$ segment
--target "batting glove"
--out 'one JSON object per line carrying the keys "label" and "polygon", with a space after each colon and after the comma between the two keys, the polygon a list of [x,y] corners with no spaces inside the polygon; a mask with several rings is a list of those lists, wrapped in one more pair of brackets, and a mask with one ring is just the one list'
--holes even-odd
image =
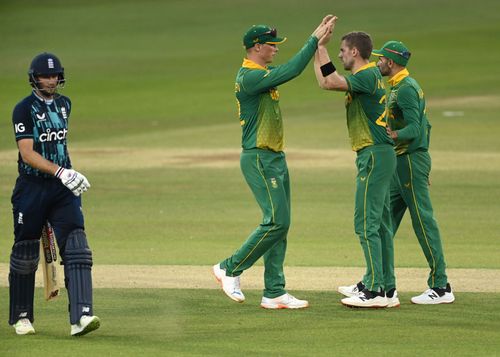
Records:
{"label": "batting glove", "polygon": [[59,167],[55,174],[55,177],[59,178],[63,184],[65,186],[72,191],[75,196],[79,196],[90,188],[90,184],[86,177],[80,173],[76,171],[71,169],[67,169]]}

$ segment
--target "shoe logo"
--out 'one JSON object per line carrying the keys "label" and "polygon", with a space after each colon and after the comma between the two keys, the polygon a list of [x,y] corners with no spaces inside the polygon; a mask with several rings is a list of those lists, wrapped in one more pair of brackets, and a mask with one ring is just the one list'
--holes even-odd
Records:
{"label": "shoe logo", "polygon": [[432,292],[432,293],[428,295],[431,299],[434,299],[440,297],[434,292]]}
{"label": "shoe logo", "polygon": [[19,224],[23,224],[23,213],[21,212],[19,212],[18,219],[17,223]]}
{"label": "shoe logo", "polygon": [[360,179],[361,181],[365,181],[366,180],[366,176],[361,176]]}
{"label": "shoe logo", "polygon": [[44,121],[46,120],[46,116],[45,113],[42,113],[41,115],[37,113],[36,116],[39,121]]}
{"label": "shoe logo", "polygon": [[89,313],[90,311],[90,307],[86,306],[84,307],[82,307],[82,312],[85,313]]}

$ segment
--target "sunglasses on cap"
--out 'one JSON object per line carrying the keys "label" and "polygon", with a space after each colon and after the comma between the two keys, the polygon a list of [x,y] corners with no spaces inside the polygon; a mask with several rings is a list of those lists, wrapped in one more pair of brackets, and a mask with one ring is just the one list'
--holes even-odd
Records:
{"label": "sunglasses on cap", "polygon": [[265,35],[269,35],[273,37],[277,37],[277,32],[276,28],[273,28],[270,30],[260,34],[257,36],[256,37],[262,36]]}
{"label": "sunglasses on cap", "polygon": [[411,55],[411,52],[407,51],[405,51],[401,52],[386,48],[383,49],[389,52],[394,53],[400,56],[401,56],[406,59],[409,59]]}

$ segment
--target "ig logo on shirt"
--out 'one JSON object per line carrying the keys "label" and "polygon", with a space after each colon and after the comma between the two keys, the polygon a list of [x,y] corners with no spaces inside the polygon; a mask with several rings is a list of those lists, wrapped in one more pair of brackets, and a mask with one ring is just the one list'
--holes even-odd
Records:
{"label": "ig logo on shirt", "polygon": [[25,127],[23,123],[19,123],[15,124],[15,132],[17,133],[21,133],[25,131]]}

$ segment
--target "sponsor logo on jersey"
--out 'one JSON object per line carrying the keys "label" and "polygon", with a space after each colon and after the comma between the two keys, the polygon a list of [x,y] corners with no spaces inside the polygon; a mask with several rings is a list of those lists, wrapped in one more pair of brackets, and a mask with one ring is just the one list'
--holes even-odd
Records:
{"label": "sponsor logo on jersey", "polygon": [[61,107],[61,112],[64,119],[65,119],[69,118],[67,116],[67,112],[65,107]]}
{"label": "sponsor logo on jersey", "polygon": [[59,140],[64,140],[66,137],[68,131],[67,129],[63,129],[58,131],[53,131],[50,129],[46,129],[46,132],[39,135],[39,141],[42,142],[49,142]]}
{"label": "sponsor logo on jersey", "polygon": [[41,115],[37,113],[36,116],[39,121],[44,121],[46,120],[46,116],[45,113],[42,113]]}
{"label": "sponsor logo on jersey", "polygon": [[271,186],[274,188],[278,188],[278,184],[277,183],[276,178],[272,178],[270,179],[271,183]]}
{"label": "sponsor logo on jersey", "polygon": [[18,133],[23,133],[25,131],[25,127],[23,123],[19,123],[15,124],[15,132]]}

